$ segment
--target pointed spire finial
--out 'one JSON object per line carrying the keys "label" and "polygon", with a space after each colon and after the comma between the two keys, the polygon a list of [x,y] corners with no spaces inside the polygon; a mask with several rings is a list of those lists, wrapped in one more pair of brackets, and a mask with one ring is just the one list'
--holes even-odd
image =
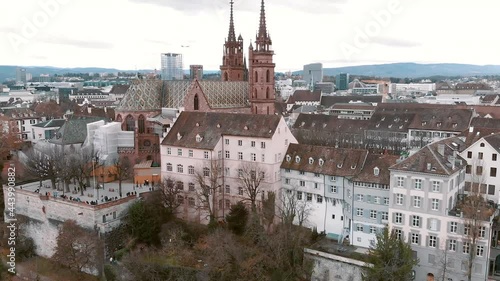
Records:
{"label": "pointed spire finial", "polygon": [[234,27],[233,14],[233,4],[234,4],[233,0],[231,0],[230,3],[230,17],[229,30],[228,41],[232,42],[236,41],[235,31]]}
{"label": "pointed spire finial", "polygon": [[265,14],[265,5],[264,0],[261,0],[261,4],[260,19],[259,28],[258,37],[263,39],[267,37],[266,19]]}

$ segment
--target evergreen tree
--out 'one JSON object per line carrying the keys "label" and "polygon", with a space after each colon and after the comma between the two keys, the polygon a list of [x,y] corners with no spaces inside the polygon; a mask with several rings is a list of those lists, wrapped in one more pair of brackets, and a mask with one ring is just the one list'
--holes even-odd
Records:
{"label": "evergreen tree", "polygon": [[243,203],[239,202],[235,205],[232,205],[229,213],[226,217],[226,220],[228,224],[228,228],[235,234],[237,235],[241,235],[244,233],[248,218],[248,211],[244,205]]}
{"label": "evergreen tree", "polygon": [[410,245],[397,237],[396,233],[394,231],[390,232],[386,226],[381,233],[377,234],[377,242],[375,248],[370,248],[369,253],[368,262],[374,266],[364,268],[363,280],[370,281],[408,281],[413,280],[413,267],[418,264],[418,259],[413,258],[413,253]]}

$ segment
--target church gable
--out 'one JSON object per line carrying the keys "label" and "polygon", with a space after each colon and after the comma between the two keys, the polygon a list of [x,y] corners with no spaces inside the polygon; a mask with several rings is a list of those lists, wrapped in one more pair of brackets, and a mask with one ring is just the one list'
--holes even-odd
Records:
{"label": "church gable", "polygon": [[212,110],[205,95],[198,81],[194,80],[191,85],[185,97],[184,102],[184,110],[189,111],[198,111],[207,112]]}

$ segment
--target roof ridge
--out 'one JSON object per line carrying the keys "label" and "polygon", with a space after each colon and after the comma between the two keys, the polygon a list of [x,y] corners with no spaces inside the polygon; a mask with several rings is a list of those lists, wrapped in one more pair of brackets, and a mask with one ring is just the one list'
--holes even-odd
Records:
{"label": "roof ridge", "polygon": [[[433,156],[438,162],[445,171],[449,174],[451,172],[449,172],[447,167],[445,167],[447,166],[442,164],[444,163],[442,163],[440,158],[437,157],[437,156],[431,148],[431,144],[427,145],[428,150],[430,151]],[[443,156],[444,158],[444,155]]]}

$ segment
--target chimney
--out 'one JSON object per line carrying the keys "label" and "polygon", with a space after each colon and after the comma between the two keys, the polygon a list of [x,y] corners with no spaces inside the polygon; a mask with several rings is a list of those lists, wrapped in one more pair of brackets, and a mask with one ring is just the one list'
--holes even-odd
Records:
{"label": "chimney", "polygon": [[445,146],[444,144],[438,144],[438,153],[442,156],[444,156]]}
{"label": "chimney", "polygon": [[474,131],[474,127],[472,126],[470,127],[469,128],[469,133],[472,133]]}

